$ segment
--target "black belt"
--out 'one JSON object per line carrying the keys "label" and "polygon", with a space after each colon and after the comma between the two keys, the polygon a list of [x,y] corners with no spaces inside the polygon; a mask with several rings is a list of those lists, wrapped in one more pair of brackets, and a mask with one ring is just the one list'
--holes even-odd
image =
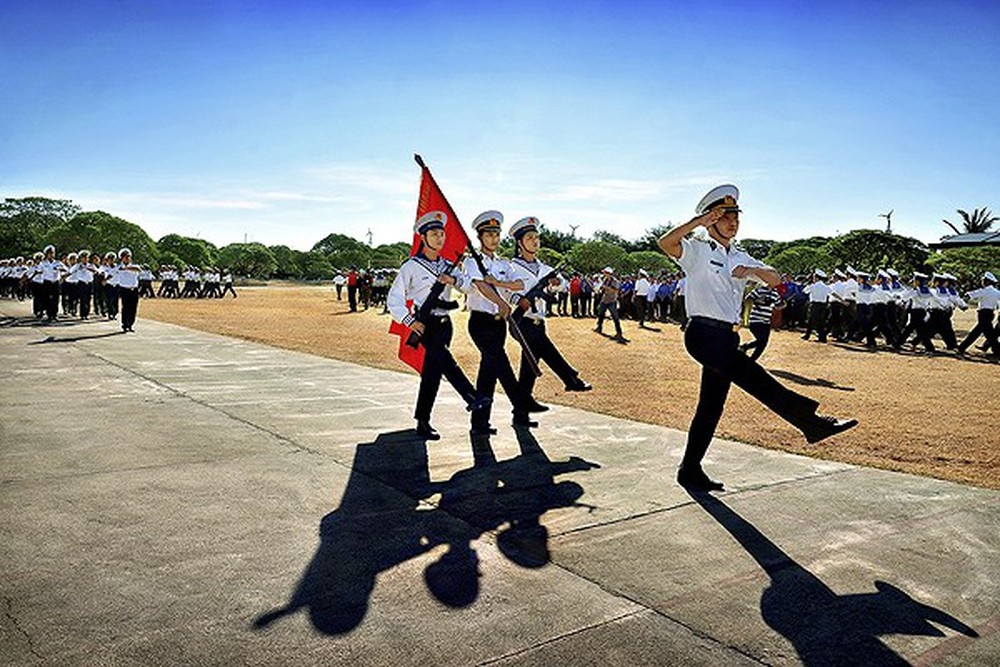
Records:
{"label": "black belt", "polygon": [[502,319],[499,313],[495,314],[484,311],[472,310],[470,313],[470,318],[475,319],[495,321]]}
{"label": "black belt", "polygon": [[731,332],[735,332],[739,326],[736,324],[702,316],[693,316],[689,318],[692,323],[696,323],[715,328],[725,330]]}

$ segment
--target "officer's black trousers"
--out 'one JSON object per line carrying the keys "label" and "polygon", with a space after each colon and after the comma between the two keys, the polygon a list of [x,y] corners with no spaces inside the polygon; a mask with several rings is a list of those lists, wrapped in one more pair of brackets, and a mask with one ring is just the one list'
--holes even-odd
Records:
{"label": "officer's black trousers", "polygon": [[998,347],[998,342],[997,333],[993,325],[994,310],[990,309],[979,309],[977,312],[977,324],[968,334],[959,346],[959,349],[963,352],[977,340],[980,335],[985,336],[987,349],[992,349],[994,354],[1000,354],[1000,347]]}
{"label": "officer's black trousers", "polygon": [[828,303],[824,302],[810,302],[808,305],[808,314],[806,330],[804,336],[806,339],[815,330],[820,342],[826,342],[827,336]]}
{"label": "officer's black trousers", "polygon": [[105,284],[104,289],[104,293],[106,304],[106,313],[108,317],[113,318],[117,317],[119,310],[119,285],[113,285]]}
{"label": "officer's black trousers", "polygon": [[76,287],[78,292],[79,304],[79,314],[82,319],[86,319],[90,316],[92,291],[92,283],[79,282]]}
{"label": "officer's black trousers", "polygon": [[926,321],[927,315],[927,310],[920,308],[911,308],[909,311],[909,321],[899,338],[900,343],[904,343],[910,334],[916,333],[916,341],[923,345],[926,351],[933,352],[935,348],[930,338],[929,329],[928,325]]}
{"label": "officer's black trousers", "polygon": [[[526,342],[540,364],[543,360],[550,368],[563,382],[567,386],[575,384],[578,380],[578,373],[564,358],[546,334],[544,321],[535,320],[525,317],[520,320],[520,328]],[[523,349],[519,370],[518,383],[524,396],[532,395],[536,377],[527,361]]]}
{"label": "officer's black trousers", "polygon": [[42,285],[43,291],[43,301],[46,317],[50,320],[55,320],[58,313],[60,296],[58,283],[53,281],[43,281]]}
{"label": "officer's black trousers", "polygon": [[[505,320],[495,318],[492,314],[479,311],[470,311],[469,332],[474,343],[481,352],[481,359],[476,380],[476,392],[480,396],[493,398],[495,391],[498,379],[515,410],[524,403],[522,392],[504,347],[507,331]],[[485,408],[472,412],[472,428],[484,428],[489,425],[492,404]]]}
{"label": "officer's black trousers", "polygon": [[955,349],[957,346],[957,339],[951,321],[951,313],[947,310],[935,308],[930,310],[930,336],[939,335],[945,343],[947,349]]}
{"label": "officer's black trousers", "polygon": [[690,428],[686,447],[681,467],[688,470],[698,469],[710,443],[722,414],[730,386],[734,383],[791,424],[804,431],[823,426],[816,415],[817,402],[784,387],[760,365],[739,351],[739,335],[735,331],[711,325],[700,318],[691,318],[685,330],[685,346],[689,354],[703,366],[698,404]]}
{"label": "officer's black trousers", "polygon": [[434,403],[443,375],[468,404],[475,399],[475,389],[456,362],[449,349],[453,334],[452,324],[449,317],[432,317],[427,321],[421,341],[426,351],[414,417],[419,421],[429,421]]}
{"label": "officer's black trousers", "polygon": [[121,325],[123,329],[131,329],[135,322],[137,311],[139,297],[137,288],[118,288],[121,304]]}

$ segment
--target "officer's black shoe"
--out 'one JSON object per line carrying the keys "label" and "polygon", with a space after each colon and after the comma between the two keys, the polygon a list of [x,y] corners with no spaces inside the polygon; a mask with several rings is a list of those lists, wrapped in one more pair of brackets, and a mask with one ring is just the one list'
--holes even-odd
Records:
{"label": "officer's black shoe", "polygon": [[492,398],[484,396],[477,396],[470,402],[466,406],[467,411],[471,412],[487,408],[492,402]]}
{"label": "officer's black shoe", "polygon": [[710,479],[700,468],[695,470],[688,470],[684,468],[679,468],[677,475],[677,481],[681,486],[694,491],[724,491],[724,483]]}
{"label": "officer's black shoe", "polygon": [[473,436],[488,436],[495,435],[498,433],[497,429],[489,425],[483,426],[476,425],[471,428],[470,433]]}
{"label": "officer's black shoe", "polygon": [[426,421],[418,421],[417,424],[416,431],[417,435],[427,440],[439,440],[441,437],[439,433]]}
{"label": "officer's black shoe", "polygon": [[536,421],[532,420],[526,415],[515,414],[512,421],[512,426],[523,428],[533,428],[538,427],[539,423]]}
{"label": "officer's black shoe", "polygon": [[833,435],[843,432],[852,428],[858,424],[858,419],[839,419],[831,416],[817,415],[819,421],[817,425],[803,432],[809,444],[814,444]]}
{"label": "officer's black shoe", "polygon": [[590,383],[586,382],[579,378],[576,378],[575,381],[565,386],[565,391],[578,392],[584,392],[592,390],[592,385]]}
{"label": "officer's black shoe", "polygon": [[539,413],[548,411],[550,407],[533,400],[527,404],[524,411],[530,413]]}

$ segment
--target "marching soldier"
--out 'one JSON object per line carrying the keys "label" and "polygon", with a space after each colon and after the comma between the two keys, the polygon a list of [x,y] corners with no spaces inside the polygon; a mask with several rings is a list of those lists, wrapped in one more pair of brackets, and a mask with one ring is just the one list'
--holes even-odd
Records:
{"label": "marching soldier", "polygon": [[[517,305],[524,313],[519,319],[525,341],[540,363],[544,360],[564,384],[565,390],[579,392],[592,390],[592,385],[579,378],[579,372],[568,363],[548,337],[545,326],[545,298],[542,294],[555,271],[537,259],[537,253],[541,246],[537,217],[526,217],[517,221],[508,232],[516,241],[515,257],[510,261],[514,280],[520,282],[520,286],[513,291],[518,298]],[[518,382],[524,395],[532,395],[536,377],[522,349]],[[532,427],[537,426],[537,422],[530,420],[526,412],[516,411],[514,417],[514,426]]]}
{"label": "marching soldier", "polygon": [[[739,322],[746,283],[751,279],[774,287],[780,283],[780,274],[731,243],[739,229],[738,189],[731,184],[712,189],[696,206],[696,217],[659,238],[659,247],[683,268],[687,276],[686,303],[688,318],[684,341],[687,351],[702,367],[700,395],[677,479],[681,485],[696,491],[722,490],[725,485],[709,478],[700,466],[722,414],[731,383],[736,384],[801,431],[809,443],[814,443],[855,426],[856,419],[842,420],[817,414],[818,403],[783,386],[760,365],[739,351],[739,336],[735,325]],[[707,227],[709,239],[685,238],[699,227]]]}
{"label": "marching soldier", "polygon": [[126,247],[121,249],[118,254],[119,263],[116,272],[116,283],[121,303],[121,327],[123,332],[134,332],[133,328],[137,312],[139,297],[139,275],[140,269],[139,265],[133,263],[130,249]]}
{"label": "marching soldier", "polygon": [[[498,379],[513,406],[515,415],[548,410],[523,391],[518,382],[504,348],[507,331],[506,321],[511,313],[510,291],[521,286],[521,282],[512,279],[510,263],[496,254],[500,244],[503,217],[500,212],[491,210],[480,214],[472,223],[481,245],[481,256],[486,273],[485,277],[474,258],[466,258],[462,271],[468,279],[464,288],[470,313],[469,326],[470,336],[482,355],[476,382],[476,391],[480,396],[493,398]],[[490,424],[491,403],[471,413],[471,431],[473,435],[491,435],[497,432]]]}
{"label": "marching soldier", "polygon": [[805,287],[803,291],[808,297],[808,308],[806,329],[802,339],[807,340],[814,329],[817,333],[818,341],[822,343],[827,342],[828,305],[832,298],[837,298],[831,286],[826,283],[827,275],[822,269],[816,269],[813,274],[813,282]]}
{"label": "marching soldier", "polygon": [[[448,349],[454,332],[448,311],[455,304],[442,298],[431,304],[425,304],[435,283],[444,283],[443,298],[453,285],[460,287],[465,283],[462,275],[452,276],[453,264],[439,256],[446,239],[444,225],[448,217],[443,211],[432,211],[420,217],[415,223],[415,232],[421,236],[420,251],[403,263],[390,289],[387,299],[389,310],[393,319],[407,326],[418,336],[426,351],[414,416],[417,422],[416,432],[427,440],[439,440],[441,435],[430,425],[431,414],[442,376],[446,378],[465,401],[469,411],[480,410],[489,404],[490,398],[478,396],[475,389],[456,362]],[[407,301],[413,301],[413,312],[407,307]],[[422,310],[426,312],[424,319],[417,319]]]}
{"label": "marching soldier", "polygon": [[901,345],[912,332],[917,336],[911,344],[914,348],[919,341],[927,352],[933,353],[935,349],[929,333],[929,311],[936,300],[931,290],[927,285],[928,276],[921,272],[915,272],[913,276],[913,285],[911,289],[904,291],[901,297],[903,303],[908,303],[908,310],[909,320],[898,340]]}
{"label": "marching soldier", "polygon": [[84,249],[78,252],[78,257],[79,261],[75,266],[76,282],[79,299],[79,312],[81,320],[88,320],[90,314],[94,277],[96,270],[95,266],[91,264],[89,250]]}
{"label": "marching soldier", "polygon": [[993,273],[986,271],[982,278],[982,288],[967,293],[969,300],[978,302],[977,317],[977,324],[968,334],[958,347],[958,353],[963,354],[981,335],[985,336],[987,349],[992,349],[992,355],[1000,355],[1000,345],[993,323],[994,312],[1000,303],[1000,290],[996,288],[997,278]]}

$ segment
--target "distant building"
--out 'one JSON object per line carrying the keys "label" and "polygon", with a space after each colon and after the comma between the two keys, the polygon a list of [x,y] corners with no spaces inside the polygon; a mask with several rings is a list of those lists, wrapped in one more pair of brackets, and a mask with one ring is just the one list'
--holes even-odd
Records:
{"label": "distant building", "polygon": [[930,243],[929,247],[934,250],[942,250],[951,248],[970,247],[995,246],[1000,247],[1000,231],[990,231],[992,232],[974,233],[967,233],[942,237],[937,243]]}

